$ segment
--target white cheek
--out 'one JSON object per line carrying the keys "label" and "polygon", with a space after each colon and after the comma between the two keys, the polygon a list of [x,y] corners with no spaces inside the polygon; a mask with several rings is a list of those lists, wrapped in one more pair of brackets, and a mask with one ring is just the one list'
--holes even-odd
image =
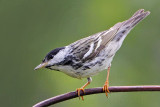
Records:
{"label": "white cheek", "polygon": [[52,65],[59,62],[63,61],[65,57],[68,53],[69,51],[69,47],[67,46],[66,45],[65,49],[59,51],[58,54],[57,54],[52,58],[54,59],[52,59],[47,63],[50,65]]}

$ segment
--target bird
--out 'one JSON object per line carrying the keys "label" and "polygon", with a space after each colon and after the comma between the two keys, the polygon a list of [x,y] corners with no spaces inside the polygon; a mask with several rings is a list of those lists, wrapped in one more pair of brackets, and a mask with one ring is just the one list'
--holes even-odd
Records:
{"label": "bird", "polygon": [[83,101],[84,99],[82,95],[80,95],[81,90],[84,94],[85,93],[84,88],[89,85],[92,81],[92,77],[102,71],[107,70],[107,77],[105,83],[103,87],[103,93],[104,91],[107,97],[109,92],[108,86],[109,88],[109,76],[111,65],[111,63],[116,53],[120,48],[124,40],[128,34],[136,25],[150,14],[150,11],[144,11],[144,9],[140,9],[134,13],[132,17],[127,20],[120,22],[116,24],[112,27],[111,28],[81,39],[70,44],[69,45],[54,49],[47,54],[40,64],[36,67],[35,66],[35,70],[42,68],[46,68],[48,69],[62,72],[70,76],[78,79],[87,78],[87,83],[83,86],[81,88],[77,88],[76,93],[77,91],[77,96],[82,98]]}

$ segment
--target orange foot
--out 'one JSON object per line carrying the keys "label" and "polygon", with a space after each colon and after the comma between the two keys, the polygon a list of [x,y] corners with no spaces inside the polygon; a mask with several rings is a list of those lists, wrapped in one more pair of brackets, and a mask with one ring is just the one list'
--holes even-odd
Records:
{"label": "orange foot", "polygon": [[79,99],[81,98],[79,97],[81,97],[83,101],[84,101],[84,100],[83,96],[80,96],[80,91],[83,91],[84,94],[84,88],[79,88],[75,91],[77,91]]}
{"label": "orange foot", "polygon": [[109,85],[107,84],[106,83],[103,87],[103,91],[104,91],[107,97],[108,97],[108,93],[110,93],[109,88],[108,90]]}

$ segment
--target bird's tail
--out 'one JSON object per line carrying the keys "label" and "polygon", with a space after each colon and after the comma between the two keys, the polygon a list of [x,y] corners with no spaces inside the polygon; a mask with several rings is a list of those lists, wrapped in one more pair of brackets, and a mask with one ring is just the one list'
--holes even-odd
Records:
{"label": "bird's tail", "polygon": [[114,39],[119,40],[123,37],[124,39],[125,37],[123,36],[126,36],[131,30],[132,29],[141,21],[149,15],[151,13],[148,11],[144,12],[144,9],[141,9],[139,10],[133,14],[133,16],[127,20],[116,24],[110,29],[117,29],[117,33]]}
{"label": "bird's tail", "polygon": [[147,17],[150,13],[149,11],[144,12],[144,9],[141,9],[136,12],[134,14],[131,18],[121,23],[123,23],[123,26],[127,26],[131,28],[135,27],[140,21]]}

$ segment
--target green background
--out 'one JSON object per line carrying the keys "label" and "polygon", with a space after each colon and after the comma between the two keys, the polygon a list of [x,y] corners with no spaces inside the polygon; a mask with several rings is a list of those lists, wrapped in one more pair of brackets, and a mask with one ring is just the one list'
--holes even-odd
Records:
{"label": "green background", "polygon": [[[62,73],[45,69],[35,71],[33,70],[41,61],[49,51],[57,47],[67,45],[79,39],[109,28],[118,22],[128,19],[136,10],[143,8],[152,12],[148,17],[135,27],[125,40],[120,50],[118,51],[113,60],[110,75],[110,86],[137,85],[156,85],[160,84],[160,67],[159,69],[160,61],[160,13],[159,0],[0,0],[0,68],[0,107],[29,107],[42,100],[61,94],[71,91],[73,91],[85,84],[87,80],[86,79],[80,80],[70,77]],[[77,98],[54,105],[57,107],[95,107],[99,106],[114,107],[160,107],[160,92],[134,92],[132,93],[113,93],[109,94],[109,98],[106,98],[105,94],[101,94],[86,96],[84,96],[85,101],[82,101]],[[106,78],[106,72],[104,71],[93,77],[93,82],[86,88],[102,87]]]}

